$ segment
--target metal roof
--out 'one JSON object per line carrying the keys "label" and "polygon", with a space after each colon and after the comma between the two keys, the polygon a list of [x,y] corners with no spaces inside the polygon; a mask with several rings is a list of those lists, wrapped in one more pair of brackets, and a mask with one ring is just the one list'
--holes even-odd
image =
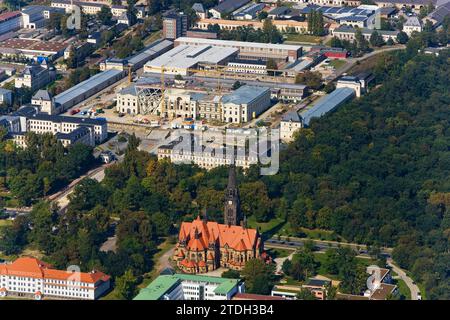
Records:
{"label": "metal roof", "polygon": [[352,98],[355,94],[355,90],[348,88],[338,88],[329,94],[321,98],[310,108],[300,113],[304,125],[309,125],[312,118],[318,118],[322,116],[333,109]]}
{"label": "metal roof", "polygon": [[240,87],[236,90],[230,94],[223,96],[222,101],[223,104],[229,103],[238,104],[247,104],[251,102],[267,92],[271,90],[266,87],[244,85]]}
{"label": "metal roof", "polygon": [[95,87],[102,84],[110,79],[119,75],[123,72],[115,69],[111,69],[99,73],[82,82],[59,94],[55,98],[55,103],[62,105],[65,104]]}
{"label": "metal roof", "polygon": [[164,67],[171,68],[190,68],[194,66],[199,62],[216,64],[230,56],[237,53],[239,49],[233,48],[225,48],[208,45],[195,46],[191,45],[179,45],[173,49],[146,64],[152,67],[160,68]]}
{"label": "metal roof", "polygon": [[207,39],[187,37],[180,37],[176,39],[177,43],[188,45],[186,44],[199,45],[209,45],[225,47],[243,47],[248,48],[248,47],[269,49],[276,50],[294,50],[298,51],[303,47],[296,45],[277,44],[267,43],[249,42],[239,41],[225,40],[211,39]]}
{"label": "metal roof", "polygon": [[221,13],[228,13],[234,11],[239,8],[251,1],[249,0],[225,0],[213,8],[211,9]]}

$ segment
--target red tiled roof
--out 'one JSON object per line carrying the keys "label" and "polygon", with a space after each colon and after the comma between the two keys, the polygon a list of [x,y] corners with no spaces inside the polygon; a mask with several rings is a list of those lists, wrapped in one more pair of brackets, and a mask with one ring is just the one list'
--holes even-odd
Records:
{"label": "red tiled roof", "polygon": [[[230,226],[210,221],[206,222],[198,217],[192,222],[183,222],[180,229],[179,236],[179,240],[188,240],[187,247],[188,250],[201,250],[206,249],[209,243],[219,242],[220,247],[224,247],[226,245],[235,250],[243,251],[250,250],[258,246],[258,234],[256,229],[244,228],[240,226]],[[198,231],[198,239],[195,239],[196,228]]]}
{"label": "red tiled roof", "polygon": [[96,283],[99,281],[108,281],[111,277],[101,272],[95,270],[89,273],[75,272],[52,269],[50,265],[33,257],[22,257],[15,260],[13,263],[9,264],[0,265],[0,274],[44,279],[61,280],[71,280],[79,282],[92,283]]}

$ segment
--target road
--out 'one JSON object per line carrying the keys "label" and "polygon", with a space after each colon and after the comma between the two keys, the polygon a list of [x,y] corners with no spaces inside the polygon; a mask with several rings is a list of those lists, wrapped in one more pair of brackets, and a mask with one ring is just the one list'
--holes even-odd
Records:
{"label": "road", "polygon": [[409,289],[411,293],[411,300],[419,300],[420,290],[419,288],[414,282],[406,273],[404,270],[394,264],[392,258],[388,258],[387,261],[388,266],[391,267],[394,272],[398,274],[401,279],[405,282]]}
{"label": "road", "polygon": [[[289,238],[282,236],[279,240],[275,238],[268,239],[265,243],[267,247],[274,246],[272,247],[289,248],[295,249],[303,247],[305,242],[310,241],[314,243],[316,249],[322,251],[326,250],[330,248],[345,247],[349,247],[353,249],[359,253],[359,254],[366,255],[368,254],[366,245],[353,243],[338,242],[336,241],[318,240],[303,238],[289,237]],[[393,248],[381,248],[381,253],[389,257],[390,257]]]}
{"label": "road", "polygon": [[335,72],[333,76],[328,79],[327,78],[328,82],[332,82],[333,81],[343,74],[349,71],[358,61],[360,62],[369,58],[375,55],[386,52],[400,50],[404,49],[407,47],[404,45],[395,45],[397,46],[388,47],[373,51],[361,57],[357,58],[350,58],[348,59],[348,63],[346,64]]}

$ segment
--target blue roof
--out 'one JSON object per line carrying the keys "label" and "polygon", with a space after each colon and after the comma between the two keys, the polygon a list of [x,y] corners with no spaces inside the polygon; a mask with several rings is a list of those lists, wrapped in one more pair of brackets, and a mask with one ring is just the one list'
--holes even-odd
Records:
{"label": "blue roof", "polygon": [[355,94],[355,90],[348,88],[338,88],[329,94],[321,98],[310,108],[300,113],[304,125],[309,125],[312,118],[318,118],[322,116],[333,109],[352,98]]}
{"label": "blue roof", "polygon": [[245,85],[239,88],[230,94],[226,95],[222,99],[222,103],[247,104],[251,102],[265,93],[266,92],[271,90],[266,87],[261,87]]}

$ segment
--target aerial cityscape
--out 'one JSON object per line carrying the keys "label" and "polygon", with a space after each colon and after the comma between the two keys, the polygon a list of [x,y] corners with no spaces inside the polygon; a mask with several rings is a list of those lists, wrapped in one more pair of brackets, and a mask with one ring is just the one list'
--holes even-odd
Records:
{"label": "aerial cityscape", "polygon": [[[234,304],[254,302],[258,308],[252,314],[273,313],[272,307],[308,299],[324,305],[327,300],[450,300],[450,0],[0,0],[0,300],[127,300],[136,305],[139,300],[231,300]],[[202,314],[204,318],[218,310],[192,309],[187,301],[176,314]]]}

